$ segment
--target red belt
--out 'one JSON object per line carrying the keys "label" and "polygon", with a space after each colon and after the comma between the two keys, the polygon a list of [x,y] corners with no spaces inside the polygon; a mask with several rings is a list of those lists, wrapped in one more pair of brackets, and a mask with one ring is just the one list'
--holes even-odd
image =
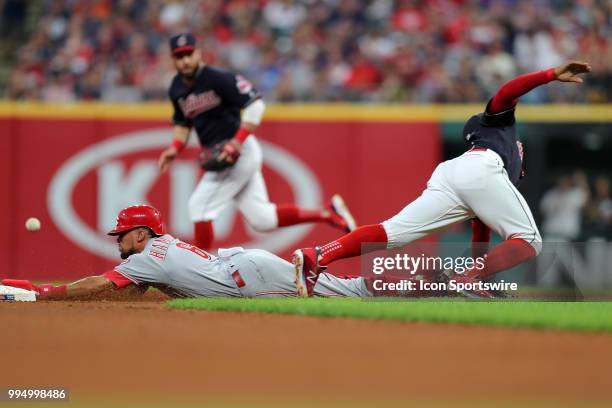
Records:
{"label": "red belt", "polygon": [[468,152],[475,151],[486,151],[489,149],[487,148],[479,148],[476,147],[469,149]]}
{"label": "red belt", "polygon": [[246,284],[239,273],[239,271],[236,271],[231,274],[231,275],[233,279],[236,283],[239,289],[245,286]]}

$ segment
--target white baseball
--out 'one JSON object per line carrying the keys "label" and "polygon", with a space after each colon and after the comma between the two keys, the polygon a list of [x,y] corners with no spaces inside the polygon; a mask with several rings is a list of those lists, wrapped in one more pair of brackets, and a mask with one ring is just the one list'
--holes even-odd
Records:
{"label": "white baseball", "polygon": [[39,219],[38,219],[34,217],[31,217],[26,220],[25,225],[25,226],[27,230],[32,232],[39,231],[41,227],[41,223],[40,223]]}

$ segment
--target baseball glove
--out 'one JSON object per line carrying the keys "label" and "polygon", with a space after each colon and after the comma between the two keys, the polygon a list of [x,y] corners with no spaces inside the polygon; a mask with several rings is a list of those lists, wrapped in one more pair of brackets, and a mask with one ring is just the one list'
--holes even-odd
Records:
{"label": "baseball glove", "polygon": [[203,148],[199,158],[200,166],[207,171],[221,171],[234,165],[240,156],[240,151],[231,140],[229,141],[221,142],[209,148]]}

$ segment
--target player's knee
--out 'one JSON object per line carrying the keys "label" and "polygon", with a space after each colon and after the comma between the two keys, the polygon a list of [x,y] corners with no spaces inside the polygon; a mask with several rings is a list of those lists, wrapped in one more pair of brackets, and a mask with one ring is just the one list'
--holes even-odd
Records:
{"label": "player's knee", "polygon": [[275,205],[271,203],[250,203],[249,207],[241,207],[240,210],[248,224],[251,228],[258,232],[268,232],[277,228],[278,226],[278,218]]}
{"label": "player's knee", "polygon": [[393,226],[391,220],[387,220],[380,224],[384,230],[387,237],[387,249],[393,249],[401,247],[405,245],[405,243],[401,243],[401,239],[398,239],[398,234],[393,232]]}
{"label": "player's knee", "polygon": [[205,211],[205,207],[201,201],[194,197],[190,197],[188,201],[188,211],[189,217],[192,222],[205,221],[210,221],[216,219],[216,212]]}
{"label": "player's knee", "polygon": [[541,253],[542,249],[542,245],[543,245],[541,236],[540,236],[538,232],[536,235],[536,238],[530,242],[530,245],[534,248],[535,252],[535,256],[537,256]]}
{"label": "player's knee", "polygon": [[245,219],[251,228],[258,232],[268,232],[277,228],[277,218],[275,214],[271,214],[266,211],[263,212],[254,214],[254,215],[245,215]]}
{"label": "player's knee", "polygon": [[189,198],[188,203],[188,212],[191,220],[195,220],[195,219],[200,212],[201,214],[201,205],[193,196]]}
{"label": "player's knee", "polygon": [[191,211],[194,207],[199,205],[201,200],[199,200],[197,196],[194,194],[193,194],[189,197],[188,202],[188,207]]}
{"label": "player's knee", "polygon": [[258,232],[268,232],[273,230],[276,228],[276,224],[270,220],[263,217],[259,217],[252,219],[247,219],[248,225]]}
{"label": "player's knee", "polygon": [[542,249],[542,239],[538,230],[536,229],[531,231],[519,234],[514,235],[512,238],[522,239],[527,243],[533,248],[535,252],[535,256],[539,255]]}

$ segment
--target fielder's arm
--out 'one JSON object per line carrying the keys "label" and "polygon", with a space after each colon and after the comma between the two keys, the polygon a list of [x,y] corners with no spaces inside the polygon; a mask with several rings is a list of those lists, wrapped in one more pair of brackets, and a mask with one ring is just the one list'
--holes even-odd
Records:
{"label": "fielder's arm", "polygon": [[241,126],[232,139],[229,140],[224,147],[223,152],[219,155],[219,160],[227,160],[231,163],[236,161],[240,155],[242,144],[248,136],[254,133],[261,122],[265,109],[265,104],[260,97],[243,109],[241,116]]}
{"label": "fielder's arm", "polygon": [[265,110],[265,104],[262,99],[257,99],[249,105],[242,111],[241,120],[241,128],[244,128],[251,133],[254,133],[257,128],[260,124],[264,114]]}
{"label": "fielder's arm", "polygon": [[555,80],[563,82],[570,82],[581,83],[584,81],[578,75],[583,73],[587,73],[591,71],[591,65],[585,62],[573,61],[553,68],[525,74],[519,76],[509,81],[501,87],[492,99],[487,108],[487,113],[492,114],[503,112],[514,107],[518,102],[518,98],[539,86]]}
{"label": "fielder's arm", "polygon": [[186,145],[191,131],[191,127],[186,126],[178,124],[173,125],[173,137],[171,145],[162,152],[157,163],[161,173],[165,172],[168,168],[170,164],[178,155],[182,151]]}

